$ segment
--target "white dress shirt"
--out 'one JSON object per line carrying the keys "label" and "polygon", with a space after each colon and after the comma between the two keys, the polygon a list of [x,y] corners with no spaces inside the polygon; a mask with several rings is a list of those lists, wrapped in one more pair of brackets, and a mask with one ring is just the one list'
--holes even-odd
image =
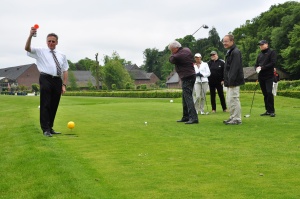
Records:
{"label": "white dress shirt", "polygon": [[[28,56],[33,58],[36,59],[37,67],[39,71],[40,72],[48,74],[53,76],[57,76],[57,71],[56,64],[54,60],[53,56],[50,49],[48,48],[31,48],[31,52],[27,52],[27,54]],[[69,66],[65,55],[60,52],[56,50],[54,50],[54,52],[60,65],[61,69],[62,72],[68,70]]]}

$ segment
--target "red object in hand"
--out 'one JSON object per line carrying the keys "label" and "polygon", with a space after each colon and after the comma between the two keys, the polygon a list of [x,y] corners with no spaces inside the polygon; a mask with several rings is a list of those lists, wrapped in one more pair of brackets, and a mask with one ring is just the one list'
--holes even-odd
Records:
{"label": "red object in hand", "polygon": [[[36,24],[33,26],[35,30],[39,28],[39,26],[40,25]],[[36,37],[37,36],[36,31],[33,35],[33,37]]]}

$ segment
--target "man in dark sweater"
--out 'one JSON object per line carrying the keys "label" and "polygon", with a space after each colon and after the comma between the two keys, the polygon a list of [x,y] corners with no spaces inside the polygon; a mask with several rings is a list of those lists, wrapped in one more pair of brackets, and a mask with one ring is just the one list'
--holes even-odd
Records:
{"label": "man in dark sweater", "polygon": [[183,115],[182,119],[177,121],[178,122],[185,122],[185,124],[193,124],[198,123],[198,115],[197,115],[193,100],[193,96],[192,96],[194,84],[195,82],[196,76],[193,64],[194,60],[193,56],[190,50],[191,49],[181,47],[180,43],[176,41],[174,41],[169,44],[168,48],[171,52],[172,54],[169,59],[170,63],[175,64],[175,69],[179,76],[182,82],[182,99],[183,111]]}
{"label": "man in dark sweater", "polygon": [[244,78],[242,62],[242,57],[241,53],[235,44],[233,35],[229,34],[224,36],[223,41],[223,45],[226,50],[227,48],[227,52],[225,57],[224,76],[224,84],[227,88],[227,97],[230,116],[228,120],[223,120],[224,124],[229,125],[237,125],[242,123],[241,118],[241,106],[239,98],[240,96],[240,86],[244,84],[245,83]]}
{"label": "man in dark sweater", "polygon": [[260,115],[263,116],[268,116],[275,117],[274,98],[272,91],[273,86],[274,74],[274,69],[277,59],[277,55],[275,51],[270,49],[269,50],[268,42],[265,40],[261,40],[258,44],[260,48],[261,52],[258,56],[256,61],[255,68],[258,74],[258,80],[260,84],[261,89],[264,96],[264,100],[266,112]]}
{"label": "man in dark sweater", "polygon": [[216,111],[216,90],[217,90],[220,100],[223,111],[226,112],[227,110],[225,99],[223,91],[224,77],[224,61],[219,59],[216,51],[212,51],[210,54],[211,59],[208,63],[211,73],[212,74],[208,77],[209,81],[210,94],[211,98],[212,113],[215,113]]}

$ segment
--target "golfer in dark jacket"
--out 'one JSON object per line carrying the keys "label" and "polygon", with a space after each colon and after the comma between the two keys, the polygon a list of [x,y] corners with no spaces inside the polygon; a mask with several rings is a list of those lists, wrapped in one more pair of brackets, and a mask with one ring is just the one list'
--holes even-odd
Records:
{"label": "golfer in dark jacket", "polygon": [[223,111],[226,112],[227,110],[225,99],[223,91],[224,77],[224,61],[219,59],[216,51],[212,51],[210,54],[211,59],[208,63],[211,73],[209,77],[208,76],[209,82],[210,93],[211,99],[212,113],[216,112],[216,90],[217,90],[220,100]]}
{"label": "golfer in dark jacket", "polygon": [[185,124],[191,124],[198,123],[198,116],[196,112],[193,100],[193,96],[192,96],[194,84],[195,82],[196,76],[193,64],[194,60],[193,56],[189,48],[182,48],[180,43],[176,41],[174,41],[169,44],[168,48],[171,52],[172,54],[169,59],[170,63],[175,64],[175,69],[179,76],[182,82],[182,99],[183,111],[183,115],[182,119],[177,121],[178,122],[185,122]]}
{"label": "golfer in dark jacket", "polygon": [[222,121],[226,124],[231,124],[233,125],[242,123],[241,118],[241,106],[239,98],[240,94],[240,85],[243,85],[245,83],[244,78],[241,53],[234,43],[234,39],[233,35],[225,35],[223,39],[223,42],[224,48],[228,49],[227,53],[225,57],[224,80],[224,84],[227,88],[227,97],[230,114],[230,116],[228,120]]}
{"label": "golfer in dark jacket", "polygon": [[261,40],[258,44],[262,52],[258,55],[255,66],[255,69],[258,73],[258,78],[262,92],[264,96],[264,100],[266,112],[260,115],[263,116],[268,116],[275,117],[274,98],[272,91],[273,86],[274,74],[274,68],[276,63],[277,57],[277,53],[273,50],[269,49],[268,42],[265,40]]}

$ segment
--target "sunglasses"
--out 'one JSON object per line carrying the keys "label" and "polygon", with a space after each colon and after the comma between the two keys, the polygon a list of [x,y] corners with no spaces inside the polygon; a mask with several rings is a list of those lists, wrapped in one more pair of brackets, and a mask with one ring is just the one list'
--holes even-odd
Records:
{"label": "sunglasses", "polygon": [[57,41],[52,40],[48,40],[48,43],[55,43]]}
{"label": "sunglasses", "polygon": [[214,56],[216,54],[210,54],[210,56]]}

